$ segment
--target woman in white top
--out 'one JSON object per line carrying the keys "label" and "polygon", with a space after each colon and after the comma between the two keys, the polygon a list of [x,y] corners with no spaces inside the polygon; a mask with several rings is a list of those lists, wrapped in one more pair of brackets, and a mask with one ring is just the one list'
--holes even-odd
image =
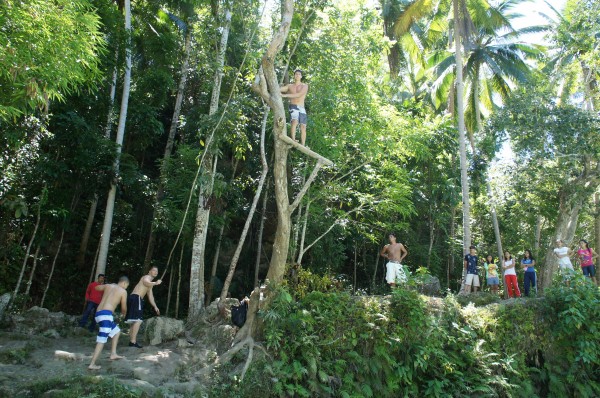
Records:
{"label": "woman in white top", "polygon": [[505,281],[509,298],[516,297],[520,297],[521,295],[518,285],[515,267],[515,262],[512,258],[511,253],[505,250],[503,265]]}
{"label": "woman in white top", "polygon": [[556,245],[557,247],[553,250],[554,254],[558,259],[559,263],[559,267],[562,273],[567,286],[571,285],[570,284],[570,278],[574,271],[573,265],[570,260],[572,253],[571,249],[565,246],[562,239],[556,239]]}

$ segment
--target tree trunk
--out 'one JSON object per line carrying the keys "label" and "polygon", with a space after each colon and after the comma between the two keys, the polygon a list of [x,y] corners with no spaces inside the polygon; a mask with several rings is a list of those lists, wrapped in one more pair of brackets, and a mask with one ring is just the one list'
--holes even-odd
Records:
{"label": "tree trunk", "polygon": [[238,260],[254,215],[258,201],[261,195],[262,189],[266,180],[268,172],[268,166],[265,151],[265,145],[266,125],[269,113],[269,107],[265,106],[263,117],[261,130],[260,147],[261,159],[262,167],[261,174],[257,189],[239,241],[235,252],[231,261],[229,270],[220,295],[220,303],[224,302],[228,292],[237,264]]}
{"label": "tree trunk", "polygon": [[545,258],[545,264],[541,271],[539,287],[543,289],[551,285],[553,277],[558,267],[558,259],[554,256],[553,245],[554,241],[558,239],[562,239],[566,246],[570,245],[574,237],[579,215],[583,202],[581,197],[570,198],[562,191],[559,195],[560,204],[556,227],[552,243],[547,251]]}
{"label": "tree trunk", "polygon": [[539,253],[541,237],[542,222],[542,218],[541,214],[538,214],[536,218],[535,235],[533,248],[534,256],[538,257]]}
{"label": "tree trunk", "polygon": [[132,61],[131,50],[131,15],[130,0],[124,0],[125,22],[125,29],[127,37],[126,52],[126,67],[124,77],[122,98],[116,140],[117,148],[117,152],[113,167],[116,179],[111,182],[111,187],[108,194],[106,209],[101,238],[101,244],[98,257],[97,269],[97,273],[106,274],[107,259],[113,218],[117,187],[117,179],[119,174],[120,158],[121,154],[126,122],[131,79],[131,65]]}
{"label": "tree trunk", "polygon": [[600,195],[599,193],[595,193],[594,197],[595,211],[594,217],[595,229],[595,242],[596,240],[595,250],[597,253],[600,249]]}
{"label": "tree trunk", "polygon": [[[97,208],[98,200],[98,195],[99,194],[95,193],[91,203],[82,238],[80,245],[79,252],[76,260],[76,264],[82,268],[85,262],[85,257],[90,238],[94,220]],[[96,266],[94,264],[92,267]]]}
{"label": "tree trunk", "polygon": [[435,235],[435,226],[432,215],[431,211],[430,209],[429,219],[430,231],[428,252],[427,261],[427,268],[430,269],[431,265],[431,256],[434,243]]}
{"label": "tree trunk", "polygon": [[453,247],[456,236],[456,206],[452,206],[451,213],[450,237],[449,254],[447,270],[447,288],[449,289],[451,288],[450,275],[454,272],[455,262],[454,251]]}
{"label": "tree trunk", "polygon": [[26,284],[25,296],[29,296],[29,294],[33,279],[37,266],[38,261],[41,248],[41,242],[37,247],[34,256],[32,269],[27,283]]}
{"label": "tree trunk", "polygon": [[[205,184],[201,184],[193,247],[191,272],[190,287],[190,299],[188,316],[188,320],[192,320],[198,317],[203,309],[204,297],[204,280],[205,262],[204,258],[205,254],[206,240],[208,232],[208,224],[210,216],[210,207],[208,203],[212,195],[212,191],[217,161],[217,157],[215,154],[211,168],[210,155],[205,162],[205,170],[209,170],[213,169],[212,173],[206,176],[212,181],[207,190]],[[218,109],[223,72],[230,25],[232,16],[230,10],[231,4],[227,1],[224,13],[225,17],[221,39],[218,50],[216,62],[217,66],[214,77],[214,83],[209,110],[209,116],[214,115]],[[206,152],[212,149],[211,144],[207,140]]]}
{"label": "tree trunk", "polygon": [[353,277],[353,294],[357,293],[356,292],[356,290],[357,280],[356,282],[357,274],[357,248],[356,243],[355,241],[354,248],[354,258]]}
{"label": "tree trunk", "polygon": [[184,59],[180,71],[180,79],[177,92],[175,106],[171,121],[169,133],[165,147],[159,179],[159,185],[155,197],[155,207],[153,210],[151,218],[151,228],[144,262],[145,268],[149,267],[151,262],[156,241],[156,234],[154,222],[155,212],[164,196],[163,178],[165,174],[166,163],[170,158],[172,154],[183,101],[186,85],[188,73],[192,38],[191,29],[188,27],[185,39]]}
{"label": "tree trunk", "polygon": [[259,285],[259,276],[260,262],[262,247],[262,241],[264,229],[264,225],[266,217],[266,213],[268,198],[269,187],[269,183],[267,183],[267,186],[264,192],[262,205],[261,218],[257,240],[257,252],[255,264],[254,281],[254,288],[257,288]]}
{"label": "tree trunk", "polygon": [[12,306],[12,300],[17,296],[22,280],[30,253],[31,248],[37,233],[39,227],[41,216],[41,197],[38,206],[36,217],[36,222],[32,236],[28,244],[23,262],[21,271],[12,297],[10,306]]}
{"label": "tree trunk", "polygon": [[305,212],[304,217],[302,225],[302,234],[301,232],[299,247],[298,246],[299,253],[298,257],[296,261],[297,264],[302,264],[303,254],[304,256],[305,250],[305,242],[306,232],[311,201],[309,200],[308,200],[305,207],[304,214]]}
{"label": "tree trunk", "polygon": [[50,273],[48,277],[48,279],[42,298],[40,303],[40,307],[44,307],[45,298],[51,282],[55,268],[56,262],[61,249],[65,232],[65,228],[63,227],[58,247],[53,260]]}
{"label": "tree trunk", "polygon": [[[459,10],[459,0],[453,0],[454,27],[455,62],[456,68],[456,98],[459,140],[460,163],[461,177],[462,198],[463,216],[463,255],[469,252],[469,248],[471,244],[470,219],[469,184],[467,171],[468,167],[466,152],[466,142],[463,98],[464,100],[463,65],[461,39],[462,39],[461,18]],[[463,270],[463,275],[461,285],[461,293],[464,289],[464,282],[466,275],[466,270]]]}
{"label": "tree trunk", "polygon": [[180,296],[180,291],[181,277],[182,273],[181,271],[183,259],[184,249],[184,245],[182,242],[181,249],[180,258],[178,268],[178,277],[176,293],[175,315],[175,319],[178,319],[179,310]]}

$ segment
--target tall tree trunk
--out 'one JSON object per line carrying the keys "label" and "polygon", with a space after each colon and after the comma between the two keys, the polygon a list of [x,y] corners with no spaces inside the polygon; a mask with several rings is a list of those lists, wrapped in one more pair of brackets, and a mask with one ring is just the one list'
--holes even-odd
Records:
{"label": "tall tree trunk", "polygon": [[269,113],[269,108],[265,104],[261,130],[260,147],[261,161],[262,167],[261,174],[257,189],[239,241],[230,264],[230,267],[220,295],[220,303],[223,303],[228,292],[241,252],[244,243],[255,212],[258,201],[261,195],[262,190],[268,174],[268,168],[265,151],[265,144],[266,126]]}
{"label": "tall tree trunk", "polygon": [[26,284],[25,296],[29,296],[29,294],[33,279],[37,266],[38,261],[41,248],[41,242],[37,247],[34,256],[32,269],[27,283]]}
{"label": "tall tree trunk", "polygon": [[[99,199],[98,193],[94,193],[94,196],[90,205],[90,209],[88,213],[88,216],[81,241],[78,255],[75,263],[80,267],[83,267],[91,233]],[[118,61],[118,47],[115,51],[115,63],[113,71],[110,89],[107,122],[105,128],[105,139],[110,140],[113,121],[114,107],[114,103],[116,92],[118,73],[117,63]],[[92,268],[95,268],[96,264],[94,258]]]}
{"label": "tall tree trunk", "polygon": [[[197,318],[203,309],[204,299],[204,288],[205,254],[206,240],[208,232],[208,225],[210,213],[210,206],[207,205],[212,195],[212,187],[215,173],[214,169],[217,162],[216,155],[211,166],[210,156],[206,156],[205,169],[210,173],[211,168],[213,173],[206,176],[212,181],[207,188],[205,183],[200,185],[199,205],[196,217],[196,223],[194,240],[192,250],[192,259],[190,285],[190,297],[188,319],[192,320]],[[216,61],[217,66],[214,77],[214,83],[209,110],[209,116],[213,115],[217,112],[219,105],[219,101],[225,58],[225,53],[227,46],[231,18],[230,3],[226,2],[224,14],[224,24]],[[207,142],[206,153],[211,149],[212,144]]]}
{"label": "tall tree trunk", "polygon": [[[459,139],[460,162],[462,195],[463,219],[463,255],[468,253],[471,243],[470,220],[469,184],[467,171],[468,167],[466,152],[466,142],[463,99],[464,99],[463,67],[462,50],[461,39],[462,41],[461,14],[459,11],[459,0],[453,0],[454,27],[455,62],[456,68],[456,97]],[[464,288],[464,282],[466,271],[463,271],[463,281],[461,285],[461,292]]]}
{"label": "tall tree trunk", "polygon": [[262,242],[264,229],[264,225],[266,217],[266,213],[268,198],[269,186],[269,182],[267,182],[267,186],[264,192],[263,197],[261,216],[260,224],[257,239],[257,252],[255,264],[254,275],[254,288],[257,288],[259,285],[259,279],[260,261],[262,249]]}
{"label": "tall tree trunk", "polygon": [[430,232],[429,235],[429,243],[427,259],[427,268],[430,269],[431,265],[431,256],[434,243],[435,235],[435,226],[430,208],[429,219]]}
{"label": "tall tree trunk", "polygon": [[[208,287],[207,295],[207,299],[205,305],[209,305],[212,299],[214,293],[214,281],[216,277],[217,269],[220,255],[220,251],[225,227],[225,221],[221,226],[219,232],[216,248],[213,257],[213,261],[210,276]],[[238,159],[235,159],[232,174],[230,181],[230,185],[232,184],[235,178],[238,164]]]}
{"label": "tall tree trunk", "polygon": [[594,217],[595,229],[595,242],[596,244],[594,249],[597,253],[600,249],[600,195],[599,193],[595,193],[594,197],[595,211]]}
{"label": "tall tree trunk", "polygon": [[155,206],[152,213],[151,220],[151,226],[145,258],[144,262],[145,268],[149,267],[151,262],[156,242],[156,234],[154,220],[156,210],[164,196],[164,187],[163,182],[166,171],[166,165],[172,154],[180,115],[181,112],[188,74],[192,37],[191,29],[188,27],[185,39],[184,59],[180,71],[180,77],[174,110],[162,162],[159,180],[159,185],[154,199]]}
{"label": "tall tree trunk", "polygon": [[536,218],[535,232],[534,243],[533,248],[534,256],[538,257],[539,253],[541,237],[542,223],[542,218],[541,214],[538,214]]}
{"label": "tall tree trunk", "polygon": [[41,218],[41,210],[42,202],[41,204],[42,199],[40,197],[40,203],[38,203],[38,207],[36,215],[36,222],[32,236],[27,246],[25,256],[22,265],[21,271],[12,297],[10,306],[12,306],[12,301],[17,295],[19,290],[29,257],[32,245],[36,237],[40,222]]}
{"label": "tall tree trunk", "polygon": [[354,258],[353,277],[353,294],[357,293],[356,292],[356,288],[357,282],[356,277],[357,279],[357,249],[356,242],[355,240],[354,249]]}
{"label": "tall tree trunk", "polygon": [[98,258],[97,267],[97,273],[105,274],[109,247],[117,188],[117,183],[116,178],[118,178],[120,165],[120,160],[127,116],[128,103],[130,91],[131,75],[131,8],[130,0],[124,0],[125,22],[125,29],[127,37],[126,42],[126,65],[123,84],[123,89],[119,119],[116,138],[117,152],[113,167],[116,179],[111,182],[111,187],[108,194],[104,220],[102,229],[101,242]]}
{"label": "tall tree trunk", "polygon": [[58,247],[54,257],[53,260],[50,273],[48,277],[47,283],[40,303],[40,307],[44,307],[45,298],[51,282],[55,268],[56,262],[61,249],[65,232],[65,228],[63,227]]}
{"label": "tall tree trunk", "polygon": [[447,270],[447,288],[450,289],[451,287],[451,282],[450,275],[454,272],[455,262],[454,248],[453,247],[456,236],[456,214],[457,208],[453,205],[451,209],[451,218],[450,233],[449,252]]}
{"label": "tall tree trunk", "polygon": [[178,267],[178,278],[176,292],[175,316],[175,319],[178,319],[179,310],[180,296],[180,291],[181,277],[182,273],[181,271],[183,259],[184,249],[184,245],[182,242],[180,256]]}
{"label": "tall tree trunk", "polygon": [[304,216],[302,224],[302,232],[300,237],[300,241],[298,249],[299,249],[299,253],[298,257],[296,261],[297,264],[302,264],[303,254],[304,256],[305,250],[305,242],[308,219],[311,201],[307,199],[307,201],[304,212]]}
{"label": "tall tree trunk", "polygon": [[545,258],[545,265],[541,271],[539,287],[543,289],[551,285],[553,277],[558,267],[558,260],[553,252],[553,244],[555,239],[562,239],[567,246],[570,245],[574,237],[580,211],[583,204],[583,199],[579,196],[574,197],[569,197],[563,192],[559,192],[559,210],[553,242],[548,249]]}

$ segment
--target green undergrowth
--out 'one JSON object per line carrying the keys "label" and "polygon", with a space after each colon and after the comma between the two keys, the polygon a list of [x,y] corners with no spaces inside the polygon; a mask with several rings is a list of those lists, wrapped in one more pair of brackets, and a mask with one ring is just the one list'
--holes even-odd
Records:
{"label": "green undergrowth", "polygon": [[70,398],[114,397],[125,398],[135,398],[147,396],[132,388],[124,385],[114,378],[102,378],[90,376],[76,376],[67,378],[58,378],[40,381],[32,383],[24,387],[14,398],[37,397]]}
{"label": "green undergrowth", "polygon": [[472,304],[462,305],[452,294],[442,299],[425,297],[410,289],[397,289],[389,296],[358,297],[339,291],[302,291],[301,296],[284,287],[276,289],[272,306],[262,314],[265,324],[265,342],[274,359],[259,363],[254,363],[243,383],[233,383],[229,396],[251,397],[259,390],[262,397],[570,397],[600,397],[600,294],[598,289],[584,279],[573,281],[571,289],[558,284],[547,289],[543,299],[518,299],[482,306]]}

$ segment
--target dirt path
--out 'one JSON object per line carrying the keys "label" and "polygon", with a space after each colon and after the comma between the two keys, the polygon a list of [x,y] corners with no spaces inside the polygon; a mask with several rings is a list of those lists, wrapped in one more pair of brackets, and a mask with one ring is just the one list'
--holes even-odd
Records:
{"label": "dirt path", "polygon": [[192,352],[189,348],[177,348],[177,341],[162,344],[158,346],[146,346],[141,349],[128,347],[129,337],[122,332],[117,351],[124,359],[113,361],[109,359],[110,341],[105,347],[97,364],[101,366],[101,370],[93,371],[87,370],[95,344],[95,335],[84,329],[73,327],[62,336],[56,335],[50,337],[40,336],[27,336],[19,333],[0,331],[0,397],[30,396],[25,393],[28,385],[54,379],[73,379],[79,376],[92,375],[103,377],[113,377],[126,384],[142,391],[155,393],[158,387],[190,392],[202,387],[189,379],[188,372],[192,364],[198,364],[201,351],[197,349]]}

